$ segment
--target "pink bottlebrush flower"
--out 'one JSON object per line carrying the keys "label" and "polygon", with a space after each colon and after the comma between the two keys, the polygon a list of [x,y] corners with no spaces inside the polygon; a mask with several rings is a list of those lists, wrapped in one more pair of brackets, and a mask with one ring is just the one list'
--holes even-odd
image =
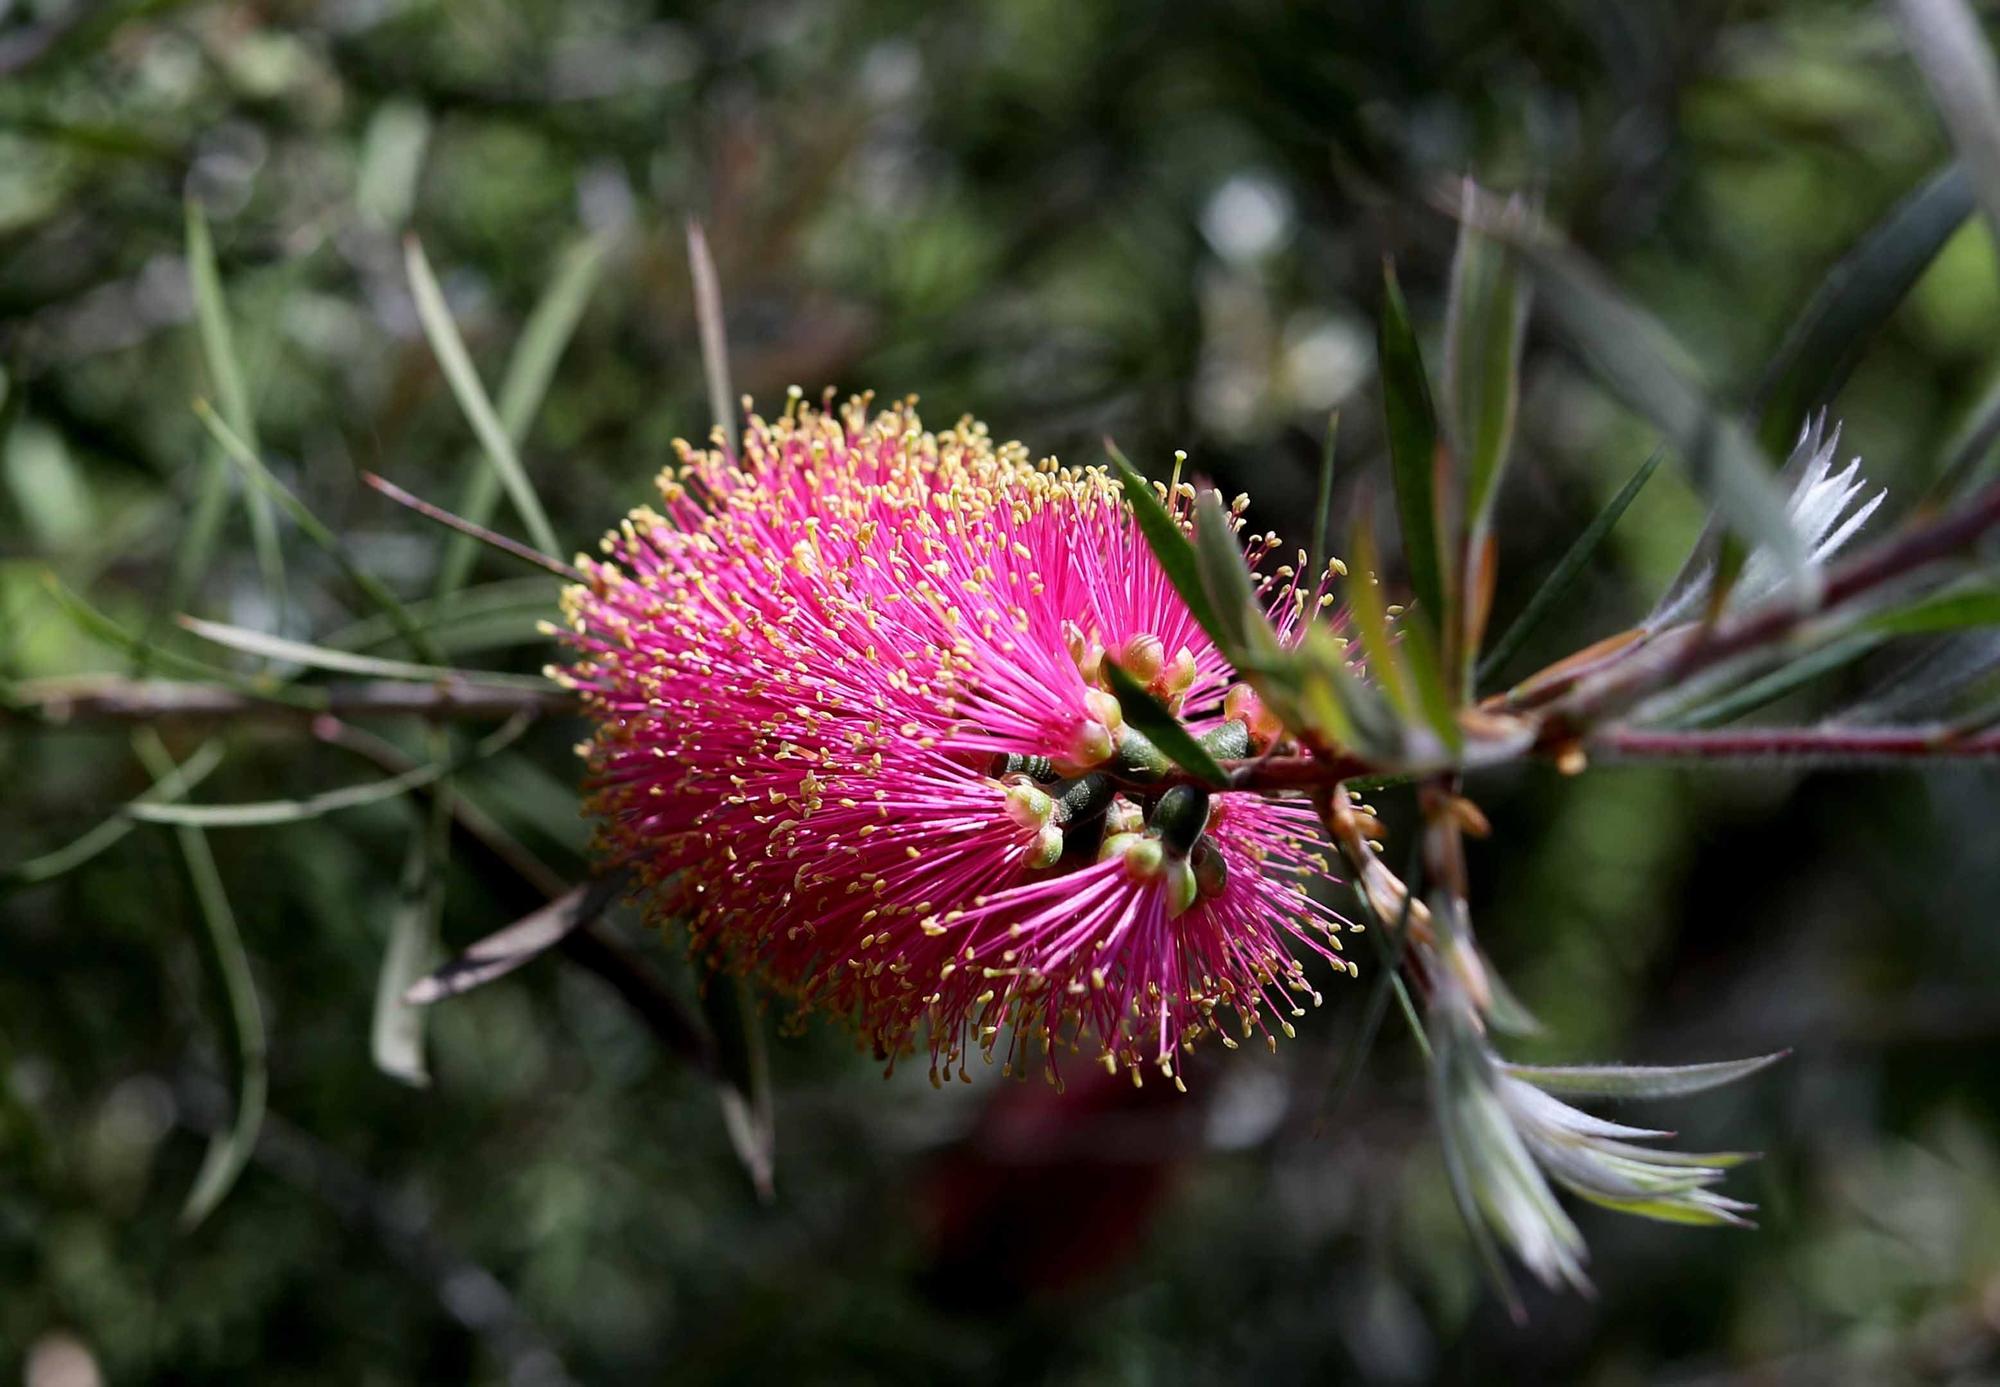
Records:
{"label": "pink bottlebrush flower", "polygon": [[[870,417],[865,396],[837,411],[803,406],[795,396],[779,420],[749,419],[740,458],[679,445],[680,462],[662,477],[663,508],[634,511],[564,601],[577,662],[558,676],[582,694],[597,731],[585,751],[602,850],[639,871],[657,916],[681,921],[716,964],[754,970],[801,1002],[845,1017],[891,1061],[927,1037],[935,1080],[977,1050],[1017,1066],[1034,1046],[1053,1075],[1059,1052],[1092,1045],[1109,1067],[1152,1065],[1175,1078],[1175,1052],[1209,1031],[1285,1029],[1312,990],[1294,949],[1332,959],[1339,919],[1306,893],[1301,879],[1323,869],[1310,810],[1254,795],[1148,790],[1120,768],[1133,743],[1117,702],[1099,682],[1111,657],[1203,732],[1247,748],[1255,707],[1229,688],[1230,672],[1147,549],[1113,479],[1032,459],[971,421],[931,434],[907,404]],[[1289,567],[1262,581],[1282,631],[1294,631],[1315,595]]]}

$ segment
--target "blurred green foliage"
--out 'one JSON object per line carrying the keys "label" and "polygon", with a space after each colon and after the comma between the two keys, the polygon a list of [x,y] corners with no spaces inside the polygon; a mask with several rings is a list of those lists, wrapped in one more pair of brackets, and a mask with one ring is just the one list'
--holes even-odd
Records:
{"label": "blurred green foliage", "polygon": [[[175,1222],[230,1079],[194,901],[169,831],[142,826],[75,874],[0,894],[0,1372],[84,1346],[108,1378],[1226,1381],[1364,1376],[1386,1380],[1976,1380],[2000,1370],[1995,1025],[2000,970],[1991,773],[1861,776],[1517,770],[1474,786],[1497,830],[1473,860],[1483,940],[1551,1031],[1545,1058],[1705,1059],[1796,1045],[1791,1064],[1662,1120],[1770,1153],[1750,1179],[1766,1225],[1754,1234],[1693,1233],[1585,1215],[1602,1295],[1537,1303],[1520,1329],[1484,1293],[1447,1195],[1407,1038],[1390,1034],[1335,1131],[1312,1121],[1358,1021],[1360,989],[1337,987],[1294,1045],[1198,1070],[1192,1098],[1050,1097],[988,1080],[943,1094],[877,1068],[824,1028],[777,1042],[778,1202],[760,1208],[732,1157],[711,1089],[667,1056],[605,987],[552,959],[436,1011],[429,1090],[403,1088],[369,1063],[369,1004],[419,806],[396,801],[293,827],[210,832],[267,1015],[273,1116],[245,1180],[198,1230]],[[1442,319],[1449,234],[1417,207],[1455,173],[1528,190],[1691,348],[1724,399],[1741,401],[1833,259],[1945,158],[1942,136],[1884,15],[1858,3],[1370,4],[829,0],[687,6],[364,0],[239,5],[76,1],[0,8],[0,677],[125,668],[49,599],[49,571],[132,630],[148,630],[215,455],[189,401],[211,394],[183,255],[185,199],[206,211],[263,451],[372,572],[410,599],[430,591],[443,540],[357,483],[366,468],[450,504],[480,465],[408,296],[400,237],[419,234],[489,389],[569,246],[602,243],[603,275],[521,452],[565,542],[583,546],[648,491],[673,437],[707,429],[682,222],[705,220],[727,297],[737,387],[769,404],[791,384],[907,394],[1084,463],[1108,433],[1145,464],[1180,446],[1261,524],[1306,542],[1323,412],[1344,406],[1336,513],[1391,526],[1372,335],[1382,256],[1393,256],[1427,342]],[[1967,226],[1871,347],[1839,400],[1849,450],[1907,503],[1994,372],[2000,277],[1984,227]],[[1532,323],[1515,458],[1498,516],[1501,627],[1651,443]],[[148,784],[118,730],[0,731],[0,869],[71,841]],[[262,584],[244,507],[234,505],[185,605],[197,614],[316,640],[374,614],[331,563],[287,530],[284,602]],[[1642,495],[1578,598],[1531,642],[1522,670],[1633,619],[1686,553],[1702,509],[1669,468]],[[570,879],[583,869],[567,726],[460,777],[461,788]],[[235,733],[202,798],[261,800],[356,781],[368,767],[292,728]],[[461,858],[447,878],[445,937],[467,942],[539,903],[518,884]],[[518,604],[453,648],[466,662],[529,673],[547,657]],[[482,557],[482,592],[520,595],[519,574]],[[692,998],[673,946],[633,940]]]}

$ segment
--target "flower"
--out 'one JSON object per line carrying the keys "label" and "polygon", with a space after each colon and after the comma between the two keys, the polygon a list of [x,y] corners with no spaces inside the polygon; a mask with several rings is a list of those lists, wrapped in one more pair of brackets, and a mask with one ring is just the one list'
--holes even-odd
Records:
{"label": "flower", "polygon": [[[1306,893],[1303,877],[1324,869],[1306,805],[1164,784],[1161,762],[1102,683],[1105,662],[1115,660],[1224,755],[1246,755],[1265,727],[1140,536],[1117,484],[1100,470],[1067,469],[991,438],[975,421],[928,433],[910,403],[870,415],[868,397],[815,409],[794,396],[776,421],[750,416],[740,456],[677,445],[679,462],[661,477],[662,508],[634,511],[564,599],[576,664],[556,675],[580,693],[597,729],[584,751],[601,849],[639,872],[656,918],[680,920],[714,964],[755,971],[808,1007],[846,1017],[890,1064],[926,1039],[934,1082],[976,1050],[1021,1069],[1034,1049],[1059,1083],[1058,1055],[1093,1045],[1109,1069],[1155,1067],[1178,1083],[1176,1053],[1231,1021],[1242,1036],[1285,1030],[1313,991],[1297,953],[1334,959],[1340,920]],[[1284,631],[1297,631],[1317,596],[1289,566],[1262,580]],[[1183,514],[1193,489],[1172,489]]]}

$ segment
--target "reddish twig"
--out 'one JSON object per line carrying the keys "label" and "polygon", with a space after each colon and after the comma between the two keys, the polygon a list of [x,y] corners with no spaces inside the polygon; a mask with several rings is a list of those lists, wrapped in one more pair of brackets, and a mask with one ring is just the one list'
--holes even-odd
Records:
{"label": "reddish twig", "polygon": [[514,558],[539,568],[569,582],[582,582],[585,578],[580,571],[533,548],[466,519],[420,498],[373,472],[362,472],[364,483],[393,501],[436,523],[468,536]]}
{"label": "reddish twig", "polygon": [[1593,755],[1621,761],[1803,759],[1825,764],[1890,765],[1912,762],[2000,758],[2000,730],[1960,735],[1947,726],[1888,728],[1762,728],[1689,731],[1607,728],[1594,732],[1586,743]]}

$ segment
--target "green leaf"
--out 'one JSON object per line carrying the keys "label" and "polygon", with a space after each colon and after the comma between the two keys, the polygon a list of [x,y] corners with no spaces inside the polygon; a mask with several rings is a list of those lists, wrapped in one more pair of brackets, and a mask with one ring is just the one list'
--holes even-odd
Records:
{"label": "green leaf", "polygon": [[[1544,225],[1519,229],[1485,209],[1473,210],[1489,233],[1507,242],[1534,272],[1546,314],[1582,353],[1613,392],[1660,430],[1681,458],[1691,481],[1736,535],[1767,548],[1796,587],[1811,588],[1807,549],[1786,515],[1786,499],[1766,459],[1740,424],[1718,410],[1698,386],[1686,355],[1653,318],[1628,301]],[[1726,552],[1719,572],[1726,578],[1733,569]],[[1718,579],[1717,599],[1727,587]]]}
{"label": "green leaf", "polygon": [[1683,712],[1673,711],[1660,715],[1657,720],[1666,726],[1695,728],[1712,726],[1733,720],[1857,659],[1881,645],[1888,637],[1863,631],[1814,650],[1722,696],[1699,703]]}
{"label": "green leaf", "polygon": [[80,630],[132,658],[135,664],[170,673],[181,678],[218,684],[259,698],[310,709],[324,706],[312,691],[293,688],[265,676],[246,676],[147,642],[118,624],[48,574],[44,584],[62,611]]}
{"label": "green leaf", "polygon": [[[265,1111],[268,1085],[265,1031],[247,955],[225,890],[204,835],[195,827],[180,827],[175,834],[204,925],[204,958],[222,993],[228,1025],[226,1033],[236,1073],[236,1110],[230,1126],[212,1137],[180,1216],[183,1227],[200,1224],[228,1193],[253,1153]],[[134,737],[134,746],[156,783],[171,778],[177,767],[152,728],[144,728]]]}
{"label": "green leaf", "polygon": [[1788,1050],[1745,1059],[1666,1067],[1632,1066],[1533,1066],[1504,1063],[1503,1071],[1550,1093],[1568,1096],[1645,1099],[1684,1096],[1725,1085],[1749,1076],[1787,1057]]}
{"label": "green leaf", "polygon": [[[122,810],[63,846],[0,870],[0,893],[58,878],[68,874],[116,844],[132,831],[137,821]],[[208,741],[138,798],[137,803],[173,802],[180,799],[202,783],[220,763],[225,752],[219,741]]]}
{"label": "green leaf", "polygon": [[472,363],[434,275],[418,241],[413,236],[405,241],[405,263],[418,313],[430,345],[463,412],[514,505],[534,544],[548,557],[559,557],[560,545],[505,427],[497,416]]}
{"label": "green leaf", "polygon": [[[1519,373],[1529,294],[1520,279],[1515,258],[1467,218],[1461,219],[1452,271],[1445,332],[1445,399],[1456,461],[1464,480],[1466,533],[1475,548],[1486,530],[1490,508],[1510,450],[1519,395]],[[1464,187],[1468,205],[1476,191],[1469,179]]]}
{"label": "green leaf", "polygon": [[1903,38],[1924,77],[1974,193],[1996,236],[2000,236],[2000,71],[1973,11],[1961,0],[1896,0],[1894,10]]}
{"label": "green leaf", "polygon": [[[567,347],[600,278],[607,247],[600,239],[588,238],[571,245],[563,253],[546,291],[531,310],[507,367],[496,402],[496,413],[503,432],[518,451],[544,399],[559,361]],[[500,469],[484,465],[471,468],[457,513],[477,525],[487,526],[502,490]],[[455,534],[447,541],[435,588],[440,598],[459,591],[469,578],[479,549],[470,535]]]}
{"label": "green leaf", "polygon": [[451,819],[449,794],[437,794],[422,814],[423,830],[411,837],[377,980],[370,1034],[371,1055],[376,1066],[388,1076],[415,1087],[427,1087],[430,1079],[425,1053],[426,1012],[404,998],[410,987],[432,967],[439,949],[438,937],[443,908]]}
{"label": "green leaf", "polygon": [[272,475],[257,456],[204,401],[196,400],[194,407],[198,417],[251,482],[269,492],[309,541],[327,553],[346,578],[394,624],[413,650],[437,665],[445,663],[434,641],[411,617],[404,604],[377,579],[354,560],[346,545],[294,494]]}
{"label": "green leaf", "polygon": [[1337,409],[1328,415],[1320,466],[1312,537],[1310,582],[1317,583],[1323,577],[1328,561],[1327,542],[1336,458],[1336,449],[1340,415]]}
{"label": "green leaf", "polygon": [[1836,395],[1865,344],[1878,331],[1973,210],[1972,188],[1960,167],[1950,165],[1901,201],[1827,272],[1779,346],[1752,399],[1758,439],[1766,454],[1777,456],[1788,450],[1805,417]]}
{"label": "green leaf", "polygon": [[449,681],[488,686],[546,688],[549,682],[541,677],[475,671],[368,656],[276,636],[236,626],[183,616],[178,623],[191,633],[213,643],[279,662],[366,677],[419,682]]}
{"label": "green leaf", "polygon": [[729,1138],[760,1199],[767,1203],[773,1198],[775,1131],[772,1086],[763,1026],[754,991],[745,977],[733,975],[709,977],[703,990],[703,1010],[715,1039],[719,1081],[717,1089]]}
{"label": "green leaf", "polygon": [[[235,348],[209,229],[201,204],[191,196],[186,202],[186,253],[199,338],[208,372],[224,418],[254,452],[257,448],[254,418]],[[247,490],[246,500],[259,567],[269,595],[282,610],[287,582],[270,499],[253,488]]]}
{"label": "green leaf", "polygon": [[[1197,499],[1194,547],[1201,584],[1225,638],[1217,641],[1224,653],[1239,669],[1269,652],[1265,649],[1252,650],[1253,631],[1265,623],[1235,530],[1218,494],[1210,489]],[[1275,637],[1261,644],[1275,648]]]}
{"label": "green leaf", "polygon": [[1982,585],[1934,595],[1911,605],[1870,617],[1863,624],[1863,629],[1890,635],[1929,634],[2000,625],[2000,588]]}
{"label": "green leaf", "polygon": [[[545,630],[554,602],[554,591],[547,577],[492,581],[434,598],[406,603],[410,618],[448,653],[455,654],[522,644],[543,644],[548,638]],[[323,648],[361,652],[402,640],[402,635],[386,617],[376,613],[324,634],[318,644]],[[483,467],[477,475],[491,475]]]}
{"label": "green leaf", "polygon": [[459,769],[490,757],[514,742],[529,728],[530,718],[517,716],[453,760],[428,763],[396,776],[300,798],[226,804],[194,804],[134,801],[125,811],[140,821],[202,827],[262,827],[312,820],[334,812],[385,801],[440,780]]}
{"label": "green leaf", "polygon": [[1134,517],[1155,558],[1179,596],[1211,639],[1227,653],[1230,641],[1204,589],[1195,549],[1182,528],[1161,502],[1152,485],[1108,438],[1104,445],[1115,468]]}
{"label": "green leaf", "polygon": [[1526,607],[1478,664],[1477,679],[1482,682],[1504,667],[1567,594],[1602,543],[1661,463],[1665,452],[1656,449],[1575,540],[1531,598]]}
{"label": "green leaf", "polygon": [[1228,775],[1211,754],[1172,713],[1129,673],[1107,658],[1102,667],[1112,692],[1118,699],[1126,722],[1149,739],[1155,747],[1177,765],[1211,788],[1222,789],[1228,786]]}
{"label": "green leaf", "polygon": [[1386,426],[1405,559],[1418,605],[1436,633],[1450,629],[1444,603],[1446,571],[1439,538],[1436,487],[1438,432],[1428,378],[1393,267],[1384,262],[1384,304],[1377,331]]}

